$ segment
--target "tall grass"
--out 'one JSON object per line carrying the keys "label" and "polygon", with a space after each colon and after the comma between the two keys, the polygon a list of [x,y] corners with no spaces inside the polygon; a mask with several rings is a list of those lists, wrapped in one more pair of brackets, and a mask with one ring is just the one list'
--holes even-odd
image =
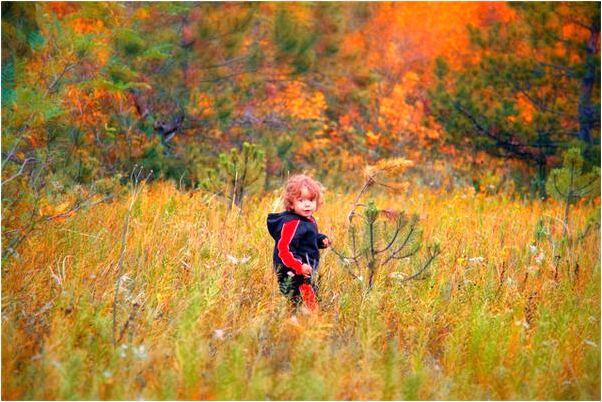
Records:
{"label": "tall grass", "polygon": [[[2,399],[440,399],[600,399],[600,232],[591,234],[578,244],[554,245],[561,257],[555,281],[556,262],[550,241],[535,242],[535,229],[542,216],[561,217],[563,207],[554,203],[514,201],[506,197],[460,192],[445,194],[415,191],[412,196],[376,195],[377,206],[402,208],[420,214],[425,238],[440,240],[443,250],[426,279],[400,284],[390,272],[411,273],[412,261],[380,271],[371,293],[339,267],[335,254],[325,250],[321,266],[321,314],[317,317],[300,315],[298,324],[291,323],[288,305],[279,293],[271,267],[272,242],[265,227],[266,214],[272,209],[277,194],[249,201],[243,217],[227,211],[227,207],[199,193],[181,193],[168,183],[155,183],[143,189],[131,212],[116,314],[120,343],[113,347],[112,316],[123,223],[129,206],[127,199],[80,213],[69,220],[46,227],[29,240],[21,255],[2,266]],[[318,215],[319,229],[341,244],[345,237],[346,214],[355,197],[331,191]],[[579,205],[572,214],[573,228],[582,227],[591,213],[599,213],[599,205]]]}

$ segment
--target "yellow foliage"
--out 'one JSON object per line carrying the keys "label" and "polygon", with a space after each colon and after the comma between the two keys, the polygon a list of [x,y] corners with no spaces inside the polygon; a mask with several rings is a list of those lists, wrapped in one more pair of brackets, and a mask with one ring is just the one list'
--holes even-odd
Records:
{"label": "yellow foliage", "polygon": [[55,214],[60,214],[65,212],[69,209],[70,209],[71,204],[69,201],[65,201],[58,205],[55,209]]}
{"label": "yellow foliage", "polygon": [[[558,380],[579,373],[582,399],[596,399],[598,372],[589,368],[599,360],[600,291],[598,262],[600,235],[598,231],[575,245],[572,251],[579,260],[579,274],[576,278],[563,269],[554,281],[554,245],[543,241],[535,247],[545,256],[534,274],[533,231],[542,215],[561,216],[563,206],[544,202],[509,201],[507,197],[477,195],[472,190],[438,194],[427,190],[373,193],[376,205],[391,205],[425,217],[420,221],[427,240],[440,239],[443,250],[425,281],[397,283],[412,274],[412,263],[385,266],[369,295],[350,277],[331,251],[321,253],[321,313],[317,316],[297,315],[293,321],[286,300],[279,293],[271,266],[272,246],[266,241],[265,218],[278,193],[249,200],[242,220],[216,197],[180,192],[170,182],[146,185],[130,217],[124,252],[125,271],[116,306],[117,336],[123,329],[125,337],[114,347],[112,341],[112,318],[117,280],[114,268],[120,257],[124,220],[131,201],[129,197],[78,212],[81,217],[43,226],[16,258],[3,264],[2,291],[7,303],[3,312],[3,397],[10,399],[161,399],[168,395],[184,399],[257,399],[267,393],[278,399],[397,399],[446,400],[469,399],[562,399],[568,388],[557,388]],[[347,231],[347,214],[357,194],[331,188],[317,215],[320,231],[329,235],[339,249],[344,247]],[[423,367],[422,385],[410,395],[403,381],[386,384],[379,377],[388,370],[409,370],[408,361]],[[525,302],[534,289],[540,293],[535,307],[546,312],[545,317],[534,314],[528,329],[523,324]],[[321,379],[323,387],[301,389],[293,385],[298,372]],[[575,205],[573,223],[581,226],[600,206]],[[392,159],[377,162],[373,168],[392,171],[411,162]],[[483,367],[483,352],[492,366],[504,368],[506,375],[494,378]],[[565,356],[563,362],[542,371],[540,361]],[[228,382],[212,381],[226,373],[234,374]],[[64,372],[64,365],[77,363],[77,372]],[[235,266],[228,262],[227,254],[245,262]],[[277,382],[267,381],[264,373],[280,375]],[[396,210],[381,211],[389,219],[396,219]],[[359,162],[358,156],[347,155],[344,163]],[[457,383],[458,387],[438,387],[441,381]],[[44,377],[26,375],[43,367]],[[522,375],[527,380],[517,385],[513,379]],[[261,384],[260,391],[244,385]],[[399,299],[401,291],[412,304]],[[142,306],[133,311],[133,300]],[[291,370],[282,370],[283,360]]]}
{"label": "yellow foliage", "polygon": [[55,214],[55,209],[52,205],[44,204],[44,205],[40,207],[38,211],[40,216],[51,216]]}
{"label": "yellow foliage", "polygon": [[404,171],[408,168],[414,166],[414,162],[410,160],[403,158],[395,158],[391,159],[383,159],[377,162],[375,166],[377,170],[390,173],[391,174],[396,174]]}
{"label": "yellow foliage", "polygon": [[364,175],[366,179],[370,180],[374,180],[379,175],[387,177],[392,177],[399,174],[403,172],[414,165],[414,162],[403,158],[394,158],[390,159],[385,159],[379,160],[376,164],[367,166],[364,170]]}
{"label": "yellow foliage", "polygon": [[370,129],[366,134],[366,141],[369,146],[374,146],[378,145],[380,137],[380,135],[374,134]]}

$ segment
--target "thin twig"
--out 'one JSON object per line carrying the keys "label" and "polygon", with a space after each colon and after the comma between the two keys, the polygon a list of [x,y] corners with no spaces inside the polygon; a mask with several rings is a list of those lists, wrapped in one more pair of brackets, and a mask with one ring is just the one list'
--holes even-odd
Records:
{"label": "thin twig", "polygon": [[352,260],[357,263],[357,257],[353,258],[350,258],[346,257],[331,247],[331,249],[337,256],[343,260],[343,266],[348,273],[355,279],[359,281],[361,281],[359,277],[347,266],[346,261],[347,260]]}
{"label": "thin twig", "polygon": [[23,162],[18,172],[8,179],[7,180],[3,180],[0,186],[2,186],[7,183],[13,180],[22,174],[26,165],[29,161],[35,161],[36,159],[31,157],[27,157]]}
{"label": "thin twig", "polygon": [[[128,230],[131,213],[143,186],[138,186],[139,181],[142,170],[142,167],[137,174],[135,172],[136,168],[135,166],[130,176],[133,180],[135,185],[129,206],[125,216],[122,231],[120,253],[117,265],[117,276],[115,284],[115,291],[113,303],[113,343],[115,347],[118,341],[116,334],[117,328],[117,305],[119,293],[119,289],[123,272],[123,262],[125,254]],[[147,180],[151,175],[152,171],[146,177]]]}
{"label": "thin twig", "polygon": [[370,177],[365,183],[355,200],[352,208],[348,215],[348,220],[351,225],[352,221],[352,220],[355,213],[355,209],[359,206],[360,206],[359,201],[360,198],[363,194],[369,187],[371,185],[374,183],[374,180]]}

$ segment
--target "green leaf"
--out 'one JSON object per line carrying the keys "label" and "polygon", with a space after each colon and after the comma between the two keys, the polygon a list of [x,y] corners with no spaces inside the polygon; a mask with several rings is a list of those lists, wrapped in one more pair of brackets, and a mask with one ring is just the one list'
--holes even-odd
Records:
{"label": "green leaf", "polygon": [[40,32],[40,31],[36,30],[29,33],[28,38],[28,43],[31,49],[35,51],[42,47],[45,43],[45,39]]}
{"label": "green leaf", "polygon": [[14,89],[15,81],[15,71],[14,64],[9,61],[2,64],[1,81],[2,90],[1,91],[1,100],[2,108],[12,103],[16,98],[16,93]]}

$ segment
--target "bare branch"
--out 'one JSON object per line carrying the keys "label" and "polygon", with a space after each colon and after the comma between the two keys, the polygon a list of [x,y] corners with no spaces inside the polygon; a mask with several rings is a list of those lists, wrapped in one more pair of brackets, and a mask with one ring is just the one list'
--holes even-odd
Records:
{"label": "bare branch", "polygon": [[[125,216],[122,231],[120,252],[117,267],[117,277],[115,283],[115,292],[113,302],[112,319],[113,317],[112,327],[113,343],[115,347],[118,341],[117,336],[117,306],[119,294],[119,287],[123,273],[123,263],[125,254],[128,230],[131,214],[135,203],[143,187],[137,185],[142,171],[142,166],[137,173],[135,173],[136,167],[133,168],[132,175],[136,180],[134,189],[132,193],[129,206]],[[146,178],[150,177],[151,172]]]}
{"label": "bare branch", "polygon": [[350,224],[351,224],[353,217],[355,214],[355,209],[362,204],[359,203],[359,200],[365,191],[373,184],[374,184],[374,179],[371,177],[369,177],[364,184],[364,185],[360,191],[353,204],[352,210],[349,212],[348,216],[348,220]]}
{"label": "bare branch", "polygon": [[226,61],[222,63],[210,65],[202,66],[199,67],[199,69],[213,69],[227,66],[235,63],[238,62],[246,60],[248,57],[247,55],[235,58]]}
{"label": "bare branch", "polygon": [[110,200],[114,198],[113,195],[106,196],[99,200],[89,204],[84,203],[92,198],[92,197],[87,198],[83,203],[78,203],[73,206],[70,210],[65,212],[43,218],[43,221],[49,221],[66,217],[70,216],[82,209],[91,207]]}
{"label": "bare branch", "polygon": [[227,75],[226,76],[222,76],[211,79],[199,80],[198,83],[215,83],[232,78],[236,76],[237,76],[250,73],[255,73],[258,71],[254,69],[251,70],[245,70]]}
{"label": "bare branch", "polygon": [[79,62],[79,61],[76,63],[68,64],[64,67],[62,72],[57,76],[55,78],[51,84],[49,85],[44,94],[46,97],[49,93],[53,92],[60,81],[67,72],[75,68]]}
{"label": "bare branch", "polygon": [[[16,151],[17,148],[20,142],[23,137],[25,131],[29,128],[29,124],[24,124],[17,132],[15,141],[11,149],[3,161],[0,169],[3,170],[6,165],[6,164],[12,157]],[[32,113],[26,121],[30,121],[33,116],[33,114]]]}
{"label": "bare branch", "polygon": [[24,160],[22,165],[21,166],[19,171],[7,180],[3,180],[0,186],[4,186],[7,183],[13,180],[22,174],[26,165],[29,161],[34,161],[37,159],[29,157]]}

